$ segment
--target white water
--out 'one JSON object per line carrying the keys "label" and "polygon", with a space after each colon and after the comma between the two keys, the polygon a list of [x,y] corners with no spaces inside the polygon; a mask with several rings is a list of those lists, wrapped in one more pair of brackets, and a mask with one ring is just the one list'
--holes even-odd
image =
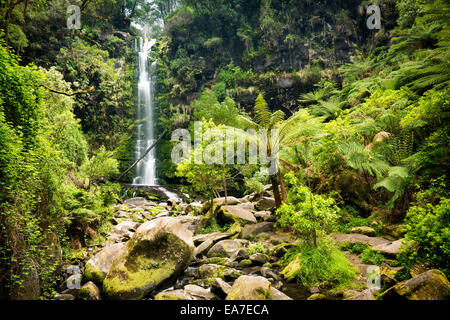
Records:
{"label": "white water", "polygon": [[[138,54],[139,82],[138,83],[138,99],[137,114],[139,122],[137,130],[137,139],[135,151],[135,159],[139,159],[155,141],[153,109],[154,105],[154,76],[151,74],[155,67],[155,62],[151,63],[149,71],[149,54],[156,41],[155,39],[150,40],[146,37],[135,39],[135,49]],[[146,157],[137,164],[136,169],[136,176],[133,181],[134,185],[157,186],[155,147]]]}

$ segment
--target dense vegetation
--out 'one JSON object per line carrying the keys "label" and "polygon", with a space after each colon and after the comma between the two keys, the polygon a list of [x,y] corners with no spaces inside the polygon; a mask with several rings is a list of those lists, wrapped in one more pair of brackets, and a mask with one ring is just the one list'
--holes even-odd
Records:
{"label": "dense vegetation", "polygon": [[[161,18],[165,24],[152,29],[159,39],[151,55],[158,63],[156,92],[157,132],[187,127],[193,134],[193,120],[204,120],[205,129],[280,129],[280,167],[277,175],[265,176],[266,164],[232,165],[172,163],[170,159],[173,143],[166,136],[158,146],[158,175],[164,183],[182,186],[205,201],[221,195],[242,195],[262,191],[265,185],[271,184],[277,204],[277,222],[305,241],[288,252],[283,260],[285,267],[300,259],[312,262],[299,273],[284,273],[309,285],[328,280],[344,285],[356,276],[342,252],[326,236],[333,231],[344,232],[355,226],[372,226],[379,233],[392,236],[404,235],[409,242],[397,261],[408,269],[420,262],[442,270],[449,277],[450,204],[448,195],[450,82],[450,6],[447,0],[374,0],[382,8],[382,30],[369,30],[366,25],[365,1],[251,0],[159,0],[151,7],[146,1],[82,0],[82,29],[74,30],[65,29],[69,0],[4,1],[0,2],[1,27],[0,58],[0,297],[13,299],[47,297],[53,294],[61,261],[83,259],[85,247],[102,241],[110,226],[111,207],[118,199],[120,185],[112,183],[132,162],[135,139],[135,86],[133,36],[140,34],[130,21],[151,24]],[[369,263],[379,264],[382,259],[367,248],[351,248]],[[131,182],[131,172],[122,182]]]}

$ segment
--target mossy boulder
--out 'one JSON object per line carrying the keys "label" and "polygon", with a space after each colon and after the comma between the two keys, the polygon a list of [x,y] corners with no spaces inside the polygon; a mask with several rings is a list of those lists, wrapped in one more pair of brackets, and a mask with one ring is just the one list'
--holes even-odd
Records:
{"label": "mossy boulder", "polygon": [[105,248],[85,263],[84,279],[88,281],[92,281],[98,284],[101,284],[106,276],[113,262],[115,257],[120,250],[124,245],[124,243],[119,243],[112,245]]}
{"label": "mossy boulder", "polygon": [[244,226],[241,233],[241,237],[245,239],[249,239],[254,238],[259,234],[265,232],[269,232],[273,230],[273,223],[269,222],[260,222],[262,223],[253,224]]}
{"label": "mossy boulder", "polygon": [[381,297],[385,300],[399,299],[416,300],[446,300],[450,299],[450,284],[445,274],[438,270],[434,269],[420,274],[415,277],[397,284],[383,293]]}
{"label": "mossy boulder", "polygon": [[282,271],[281,273],[286,280],[290,281],[294,279],[298,274],[301,267],[301,262],[300,255],[297,255]]}
{"label": "mossy boulder", "polygon": [[103,283],[103,288],[106,295],[111,299],[138,299],[142,298],[152,290],[159,286],[164,281],[178,275],[188,266],[193,257],[194,245],[191,232],[181,225],[176,219],[168,217],[163,217],[145,223],[138,228],[133,236],[117,254],[111,267]]}
{"label": "mossy boulder", "polygon": [[233,268],[215,264],[205,264],[199,267],[199,274],[201,278],[211,278],[232,279],[236,279],[240,277],[243,273],[240,271]]}
{"label": "mossy boulder", "polygon": [[77,298],[83,300],[101,300],[101,296],[99,288],[93,283],[94,282],[89,281],[80,288],[77,293]]}
{"label": "mossy boulder", "polygon": [[271,286],[270,282],[266,278],[259,276],[241,276],[235,281],[228,294],[225,300],[272,300],[271,290]]}
{"label": "mossy boulder", "polygon": [[256,203],[255,208],[259,211],[268,211],[272,210],[275,206],[275,199],[272,197],[264,197]]}
{"label": "mossy boulder", "polygon": [[374,236],[376,235],[376,231],[373,228],[365,226],[360,226],[358,227],[354,227],[351,229],[351,233],[361,234],[369,236]]}
{"label": "mossy boulder", "polygon": [[225,222],[229,222],[256,223],[257,221],[252,211],[247,208],[246,204],[241,205],[225,205],[220,208],[218,217]]}

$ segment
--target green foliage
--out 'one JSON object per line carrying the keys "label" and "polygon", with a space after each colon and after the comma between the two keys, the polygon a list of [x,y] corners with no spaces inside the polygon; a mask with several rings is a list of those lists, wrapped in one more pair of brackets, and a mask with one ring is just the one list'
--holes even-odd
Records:
{"label": "green foliage", "polygon": [[284,176],[289,187],[288,202],[284,204],[276,211],[279,218],[279,223],[283,226],[288,225],[292,225],[299,234],[305,237],[308,241],[312,242],[317,232],[330,231],[338,219],[339,208],[335,205],[335,201],[331,198],[326,196],[313,194],[309,188],[303,185],[294,174],[290,173]]}
{"label": "green foliage", "polygon": [[[288,265],[282,272],[285,278],[290,279],[297,278],[304,286],[317,286],[325,283],[329,286],[338,286],[350,284],[357,276],[357,271],[348,260],[343,252],[339,250],[333,242],[327,239],[321,239],[318,243],[317,248],[308,244],[302,244],[289,250],[289,251],[283,258],[284,263]],[[296,259],[298,262],[298,267],[295,266]]]}
{"label": "green foliage", "polygon": [[380,265],[385,259],[383,255],[379,253],[375,252],[369,247],[368,247],[362,252],[361,257],[361,262],[364,264],[376,265]]}
{"label": "green foliage", "polygon": [[248,248],[248,254],[250,255],[258,253],[265,253],[265,251],[266,251],[263,243],[258,242],[258,243],[251,244]]}
{"label": "green foliage", "polygon": [[409,208],[405,221],[405,238],[412,242],[409,248],[406,248],[402,254],[403,263],[410,267],[415,263],[420,262],[425,262],[444,271],[448,275],[450,271],[448,263],[448,258],[450,251],[450,199],[445,195],[446,185],[443,181],[439,185],[437,180],[430,189],[419,192],[416,195],[417,199],[414,205]]}
{"label": "green foliage", "polygon": [[96,154],[87,160],[81,165],[80,170],[80,176],[84,178],[88,178],[92,181],[97,181],[101,179],[106,180],[110,179],[119,173],[118,168],[118,161],[113,157],[113,153],[106,151],[104,147],[101,147]]}

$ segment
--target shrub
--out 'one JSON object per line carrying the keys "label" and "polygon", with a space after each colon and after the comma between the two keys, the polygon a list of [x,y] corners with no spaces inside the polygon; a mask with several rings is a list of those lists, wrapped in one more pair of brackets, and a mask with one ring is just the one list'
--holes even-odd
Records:
{"label": "shrub", "polygon": [[[438,268],[448,275],[450,274],[450,270],[448,257],[450,256],[450,199],[444,196],[438,196],[442,192],[433,185],[430,189],[418,193],[415,205],[409,208],[405,221],[405,238],[411,241],[412,245],[404,249],[400,256],[401,262],[409,268],[415,263],[422,262],[428,263],[434,267]],[[442,182],[440,188],[445,188],[445,183]]]}
{"label": "shrub", "polygon": [[276,212],[280,216],[279,223],[283,226],[288,225],[292,225],[300,235],[305,236],[309,241],[313,242],[318,232],[327,231],[331,230],[337,220],[339,209],[335,204],[334,198],[313,194],[310,189],[302,184],[298,178],[291,173],[285,175],[286,181],[290,186],[288,198],[289,202],[284,204]]}
{"label": "shrub", "polygon": [[296,278],[305,286],[317,286],[325,282],[336,286],[341,285],[346,285],[356,278],[358,272],[348,260],[344,253],[338,249],[332,241],[324,238],[319,241],[316,248],[307,243],[302,244],[289,250],[283,258],[284,261],[288,263],[282,273],[285,278],[289,280]]}

